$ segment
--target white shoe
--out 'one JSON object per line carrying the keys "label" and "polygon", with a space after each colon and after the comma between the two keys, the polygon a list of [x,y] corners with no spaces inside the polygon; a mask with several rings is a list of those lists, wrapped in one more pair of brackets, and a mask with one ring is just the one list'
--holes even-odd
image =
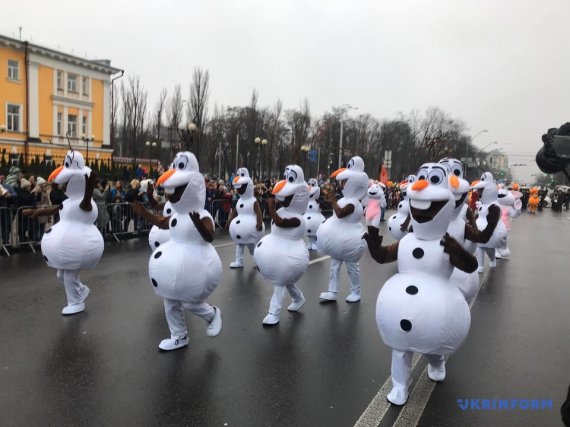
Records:
{"label": "white shoe", "polygon": [[71,315],[79,313],[84,311],[85,307],[85,303],[79,303],[75,304],[71,304],[63,308],[62,313],[62,315]]}
{"label": "white shoe", "polygon": [[403,405],[407,402],[409,394],[408,390],[407,389],[397,388],[394,387],[391,391],[387,396],[387,400],[391,403],[399,406]]}
{"label": "white shoe", "polygon": [[502,259],[503,257],[500,250],[498,249],[496,249],[495,254],[495,258],[498,259]]}
{"label": "white shoe", "polygon": [[262,323],[265,325],[275,325],[279,323],[279,316],[274,315],[270,313],[264,318]]}
{"label": "white shoe", "polygon": [[351,292],[346,298],[346,302],[351,303],[359,302],[361,299],[361,297],[360,292]]}
{"label": "white shoe", "polygon": [[495,269],[497,265],[496,260],[494,261],[489,261],[489,268],[491,269]]}
{"label": "white shoe", "polygon": [[83,303],[87,300],[90,295],[90,289],[86,286],[84,286],[84,287],[81,294],[81,302]]}
{"label": "white shoe", "polygon": [[333,292],[322,292],[319,297],[321,300],[328,301],[336,301],[337,299],[337,293]]}
{"label": "white shoe", "polygon": [[445,361],[441,361],[443,362],[438,367],[432,366],[432,365],[428,363],[428,377],[433,381],[437,382],[441,382],[445,379],[446,373],[445,365]]}
{"label": "white shoe", "polygon": [[293,312],[299,311],[302,306],[304,305],[306,300],[305,301],[304,295],[301,295],[300,299],[298,301],[294,301],[288,306],[287,310]]}
{"label": "white shoe", "polygon": [[482,267],[478,267],[477,272],[478,270],[479,275],[480,274],[484,272],[484,267],[480,266]]}
{"label": "white shoe", "polygon": [[507,246],[507,248],[501,250],[503,258],[508,258],[511,254],[510,250]]}
{"label": "white shoe", "polygon": [[214,337],[218,336],[221,332],[223,323],[222,320],[222,315],[221,311],[219,307],[213,306],[213,307],[215,311],[214,318],[212,319],[207,327],[206,332],[209,337]]}
{"label": "white shoe", "polygon": [[164,351],[169,351],[178,349],[184,347],[188,345],[189,341],[188,337],[183,337],[185,338],[174,339],[170,338],[162,340],[159,345],[159,349],[163,350]]}
{"label": "white shoe", "polygon": [[239,263],[236,261],[235,261],[230,264],[230,268],[235,269],[239,268],[243,268],[244,267],[243,263]]}

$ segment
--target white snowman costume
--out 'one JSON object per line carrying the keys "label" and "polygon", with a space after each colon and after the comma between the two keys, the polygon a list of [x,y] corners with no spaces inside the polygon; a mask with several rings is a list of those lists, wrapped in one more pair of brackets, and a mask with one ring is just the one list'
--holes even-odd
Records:
{"label": "white snowman costume", "polygon": [[[489,207],[494,204],[500,207],[497,201],[498,193],[498,188],[493,176],[490,172],[484,172],[479,181],[474,184],[473,188],[479,192],[479,197],[480,205],[478,209],[477,227],[482,231],[487,225],[487,216]],[[486,244],[478,244],[476,254],[479,265],[478,272],[483,274],[484,268],[484,263],[485,253],[489,256],[489,268],[493,270],[496,266],[496,261],[495,250],[501,246],[501,242],[507,238],[507,230],[503,222],[499,221],[496,226],[492,236]]]}
{"label": "white snowman costume", "polygon": [[91,211],[85,211],[79,207],[86,194],[86,180],[93,172],[87,167],[80,152],[73,150],[68,150],[63,165],[54,170],[48,179],[59,185],[67,184],[65,192],[68,198],[64,201],[60,209],[60,221],[44,233],[41,243],[42,254],[48,266],[57,269],[57,278],[64,283],[68,304],[62,311],[62,315],[70,315],[84,311],[85,301],[90,293],[90,289],[80,282],[79,275],[81,269],[93,269],[98,264],[104,249],[104,243],[101,233],[94,224],[98,214],[97,204],[91,199]]}
{"label": "white snowman costume", "polygon": [[320,188],[316,179],[312,178],[307,181],[309,188],[309,201],[306,212],[304,215],[308,245],[308,250],[317,250],[317,232],[319,227],[325,221],[325,217],[322,214],[319,200],[320,194]]}
{"label": "white snowman costume", "polygon": [[402,187],[402,199],[398,205],[397,212],[393,215],[391,215],[387,222],[388,231],[394,239],[399,240],[407,234],[407,230],[403,231],[401,228],[405,221],[408,220],[410,210],[409,207],[409,202],[407,194],[407,188],[416,181],[416,175],[409,175],[407,179],[407,184]]}
{"label": "white snowman costume", "polygon": [[340,290],[340,270],[342,262],[346,263],[347,271],[351,284],[351,291],[345,300],[350,303],[360,301],[361,296],[360,287],[360,271],[358,263],[366,248],[366,243],[362,238],[366,231],[361,223],[364,211],[361,201],[366,197],[368,185],[368,177],[364,170],[364,163],[361,157],[355,156],[348,162],[347,167],[336,170],[331,176],[339,181],[346,181],[342,191],[343,197],[337,203],[341,209],[353,205],[353,212],[341,218],[337,216],[336,212],[321,225],[317,232],[317,243],[319,250],[331,257],[331,264],[328,291],[320,294],[320,299],[324,301],[336,301],[337,295]]}
{"label": "white snowman costume", "polygon": [[381,185],[377,183],[372,183],[369,187],[367,193],[367,201],[365,210],[366,224],[369,226],[373,226],[379,229],[382,212],[386,207],[386,201],[383,189]]}
{"label": "white snowman costume", "polygon": [[[253,257],[255,246],[263,236],[264,229],[264,225],[260,217],[258,218],[255,207],[258,202],[254,196],[254,186],[252,181],[246,168],[241,168],[237,170],[236,175],[233,180],[233,185],[237,190],[240,196],[235,208],[237,215],[232,220],[229,227],[230,234],[232,239],[236,245],[236,260],[230,264],[230,268],[243,268],[244,264],[244,250],[246,246]],[[258,219],[261,222],[262,230],[257,230]]]}
{"label": "white snowman costume", "polygon": [[[495,249],[496,258],[505,258],[509,257],[511,253],[508,247],[508,233],[510,232],[511,224],[511,220],[520,216],[522,205],[520,198],[523,194],[519,192],[514,192],[507,189],[498,189],[498,198],[497,200],[501,208],[501,219],[507,231],[504,239],[500,243],[500,247]],[[520,197],[516,197],[520,194]]]}
{"label": "white snowman costume", "polygon": [[278,323],[285,294],[287,290],[292,298],[292,304],[288,306],[288,311],[298,311],[306,301],[303,294],[296,284],[308,267],[309,259],[309,253],[304,241],[305,227],[303,214],[306,210],[309,199],[309,191],[301,168],[296,165],[288,165],[284,173],[284,179],[276,184],[273,190],[276,199],[284,205],[275,212],[276,221],[272,221],[272,233],[263,237],[256,247],[254,257],[261,275],[274,286],[274,292],[270,303],[268,315],[263,319],[263,325],[274,325]]}
{"label": "white snowman costume", "polygon": [[[162,244],[169,240],[170,236],[170,231],[167,229],[162,229],[155,225],[153,225],[150,230],[148,239],[150,248],[154,250]],[[162,216],[169,217],[173,214],[174,210],[170,202],[167,201],[163,207]]]}
{"label": "white snowman costume", "polygon": [[[155,293],[164,299],[165,314],[171,334],[170,338],[162,341],[159,345],[160,350],[172,350],[186,346],[188,341],[184,310],[187,309],[208,322],[207,335],[213,337],[220,333],[222,326],[221,310],[206,303],[205,299],[215,290],[221,278],[222,268],[220,259],[213,245],[203,238],[190,215],[198,213],[200,222],[206,217],[213,224],[212,216],[204,209],[206,189],[203,176],[199,171],[198,162],[191,152],[179,152],[176,156],[171,168],[158,179],[157,184],[163,186],[174,210],[169,221],[170,239],[155,249],[149,260],[149,277]],[[178,193],[179,199],[174,198]]]}
{"label": "white snowman costume", "polygon": [[[463,177],[464,170],[463,165],[459,160],[450,158],[443,158],[439,163],[447,167],[450,177],[450,190],[454,196],[455,202],[447,232],[452,237],[462,245],[469,253],[473,253],[476,248],[476,244],[472,243],[466,238],[467,216],[466,212],[468,208],[466,201],[470,188],[470,184]],[[451,276],[451,280],[460,290],[464,296],[468,304],[475,298],[479,288],[479,276],[477,272],[467,273],[455,267]]]}
{"label": "white snowman costume", "polygon": [[407,401],[413,351],[423,354],[428,359],[428,376],[435,381],[442,381],[445,377],[445,356],[454,353],[461,345],[467,336],[470,325],[470,311],[465,299],[459,289],[449,281],[454,267],[450,261],[451,253],[448,248],[452,248],[454,259],[466,262],[464,268],[473,272],[476,268],[476,260],[451,238],[442,239],[446,233],[454,207],[455,200],[448,187],[448,172],[444,166],[432,163],[423,165],[418,172],[418,180],[407,189],[410,202],[411,222],[413,230],[392,246],[397,248],[398,272],[384,284],[379,293],[376,309],[377,326],[384,343],[393,348],[391,370],[393,387],[387,398],[391,402],[400,406]]}

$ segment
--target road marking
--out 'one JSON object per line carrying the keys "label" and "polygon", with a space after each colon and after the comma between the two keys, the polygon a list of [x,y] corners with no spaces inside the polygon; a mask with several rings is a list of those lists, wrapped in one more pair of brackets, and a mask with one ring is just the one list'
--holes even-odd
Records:
{"label": "road marking", "polygon": [[234,242],[230,242],[228,243],[221,244],[217,245],[214,245],[215,248],[225,247],[227,246],[234,245]]}
{"label": "road marking", "polygon": [[[436,383],[430,380],[427,374],[427,365],[420,375],[418,380],[412,389],[408,400],[401,410],[393,426],[417,426],[420,419],[430,398]],[[387,395],[391,390],[391,377],[390,375],[377,394],[372,400],[355,424],[355,427],[367,427],[378,426],[391,406],[387,399]],[[471,309],[482,287],[485,283],[489,275],[489,269],[487,269],[475,296],[469,307]],[[412,367],[412,372],[421,357],[418,353],[414,353]]]}
{"label": "road marking", "polygon": [[323,256],[309,261],[309,265],[315,264],[316,263],[321,262],[325,260],[330,258],[330,256],[326,255],[328,256]]}

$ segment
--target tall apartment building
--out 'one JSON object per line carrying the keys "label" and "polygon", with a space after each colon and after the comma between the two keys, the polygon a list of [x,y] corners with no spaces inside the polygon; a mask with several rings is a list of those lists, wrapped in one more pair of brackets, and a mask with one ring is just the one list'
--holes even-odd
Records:
{"label": "tall apartment building", "polygon": [[109,60],[88,60],[34,44],[0,35],[0,152],[14,160],[22,156],[26,163],[37,157],[56,160],[60,164],[68,148],[66,133],[70,136],[72,146],[84,152],[89,151],[89,161],[109,162],[113,154],[110,145],[111,91],[111,76],[123,71],[111,66]]}

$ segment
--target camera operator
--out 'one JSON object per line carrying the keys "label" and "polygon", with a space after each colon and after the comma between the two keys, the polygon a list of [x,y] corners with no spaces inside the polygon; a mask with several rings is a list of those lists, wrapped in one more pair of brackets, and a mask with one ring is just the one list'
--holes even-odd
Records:
{"label": "camera operator", "polygon": [[550,128],[547,133],[542,136],[542,140],[544,145],[538,152],[536,156],[536,162],[539,168],[545,173],[553,174],[563,171],[570,180],[570,176],[566,170],[570,163],[570,122],[564,124],[559,128]]}

